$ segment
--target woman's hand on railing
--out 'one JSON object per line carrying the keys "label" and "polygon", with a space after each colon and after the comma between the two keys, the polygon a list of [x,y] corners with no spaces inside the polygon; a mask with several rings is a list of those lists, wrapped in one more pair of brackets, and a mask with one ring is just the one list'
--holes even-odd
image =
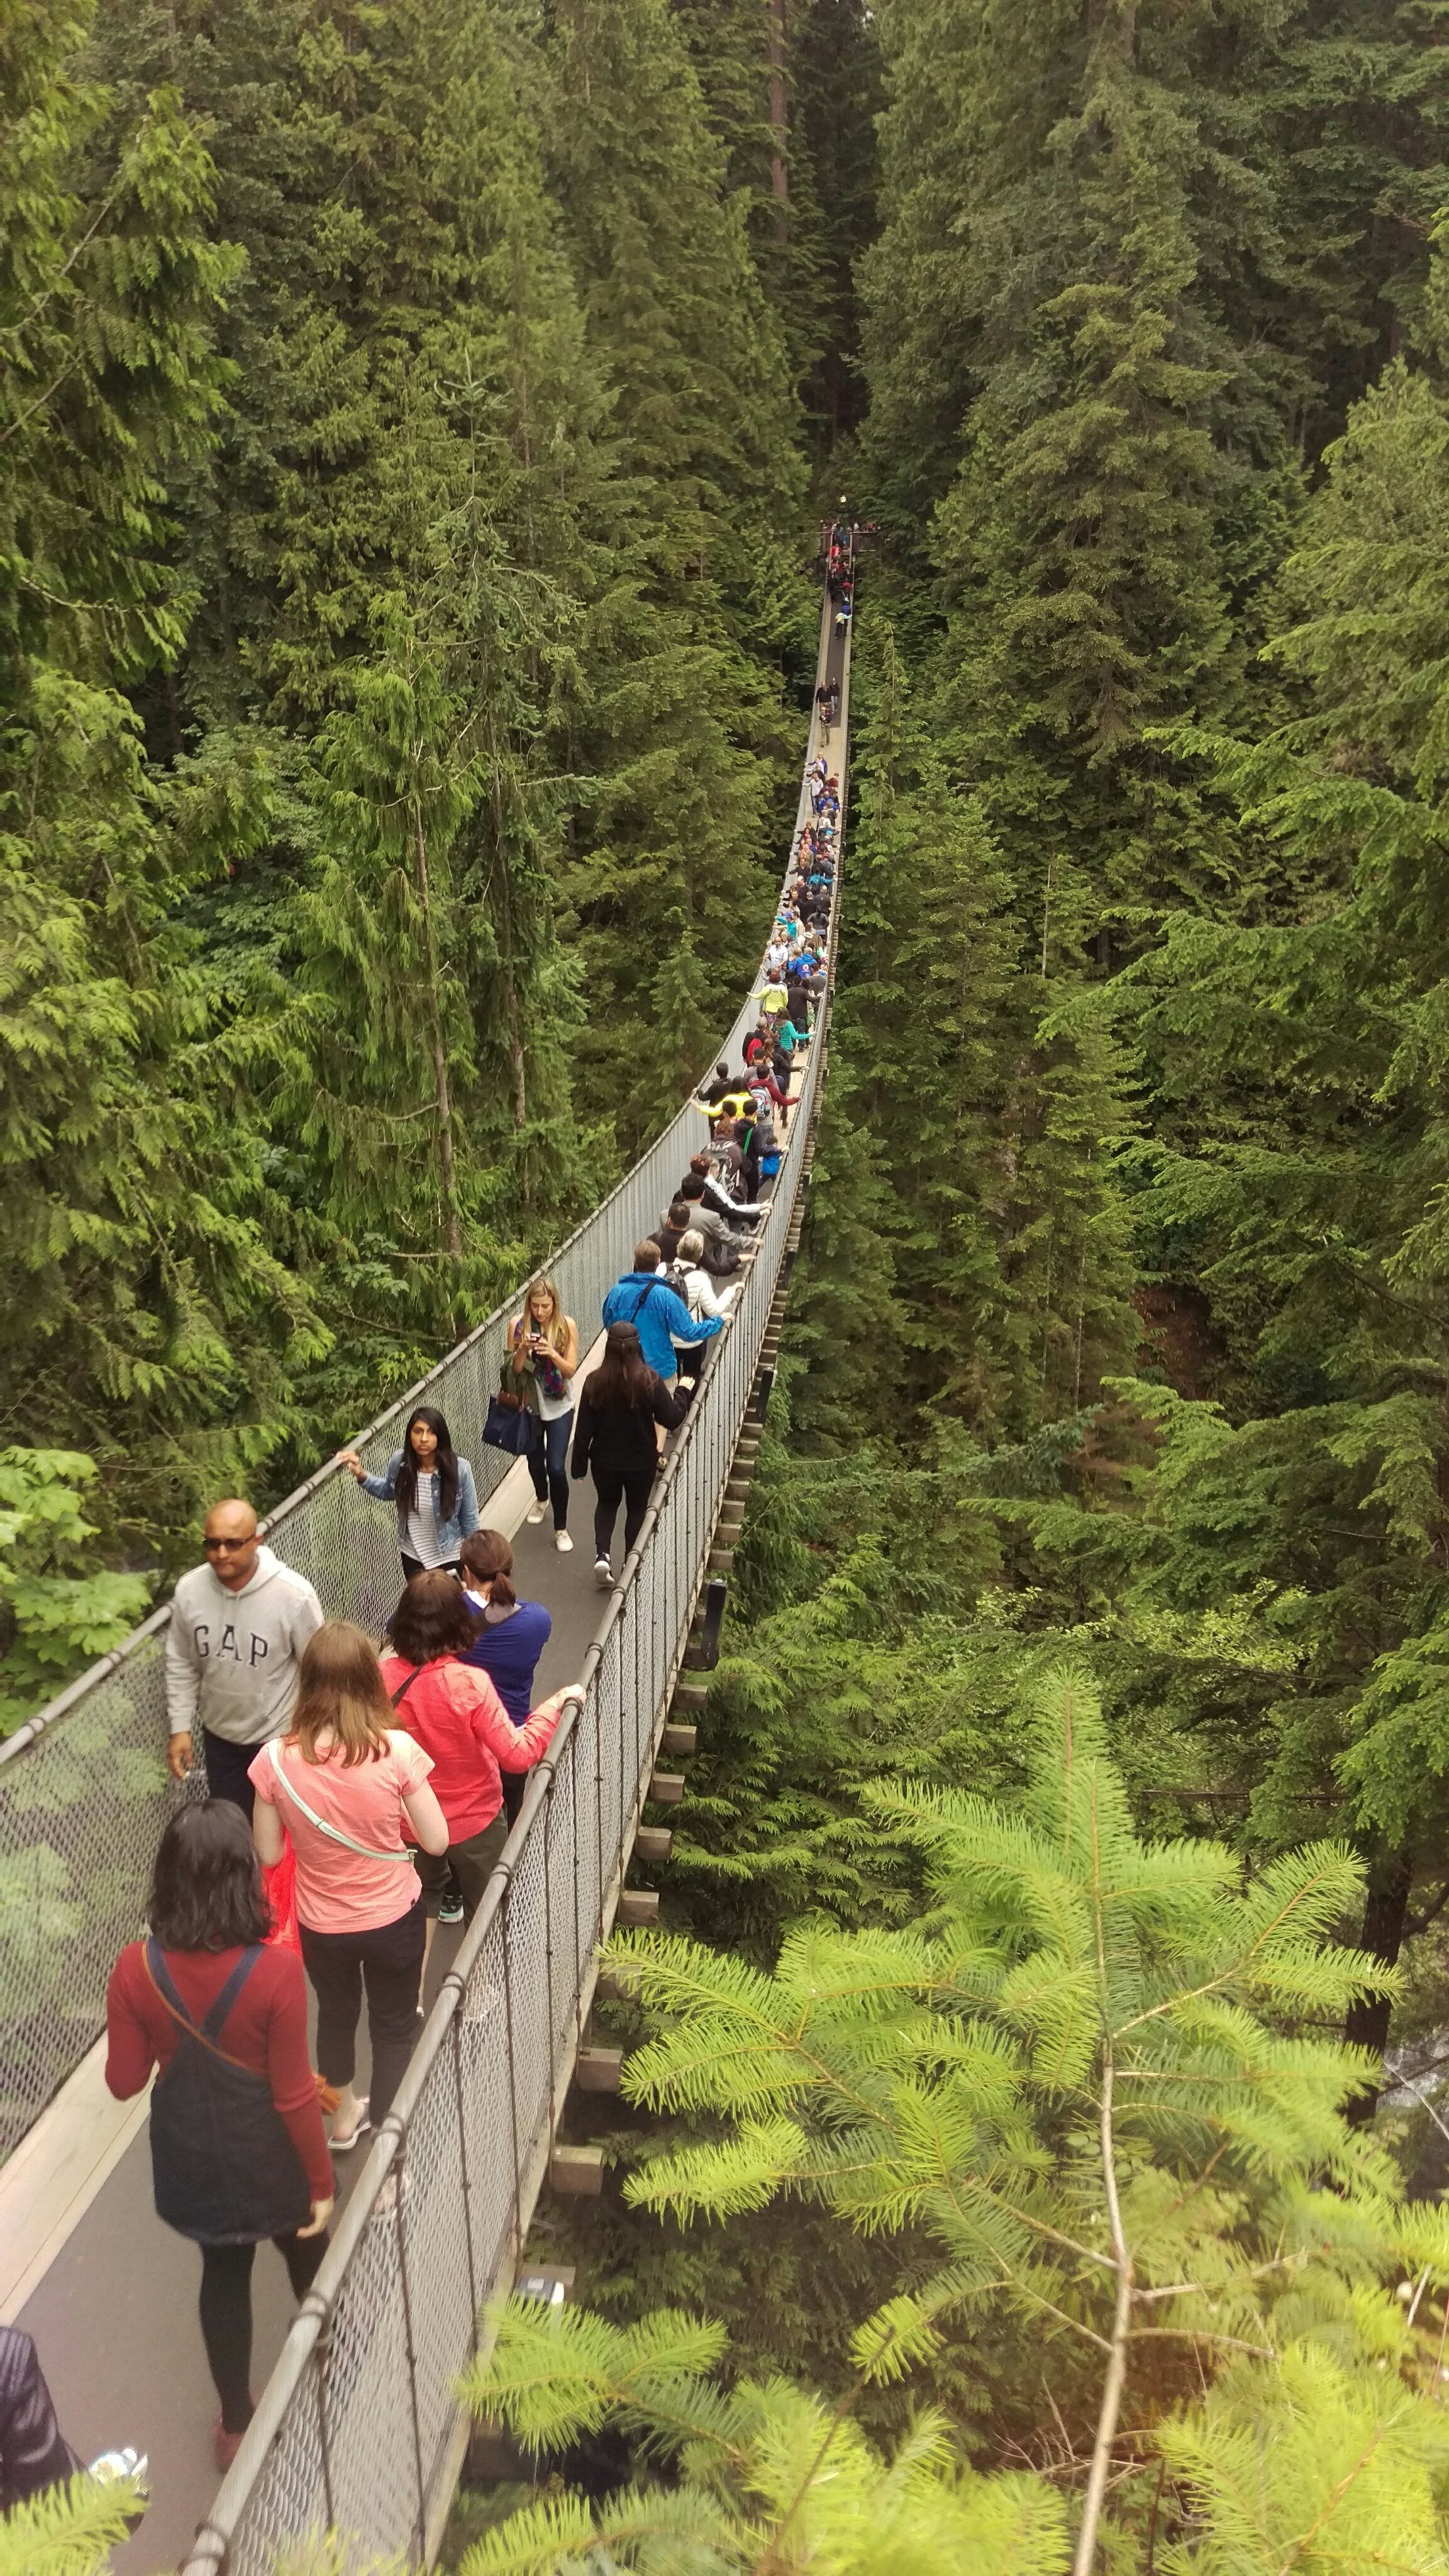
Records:
{"label": "woman's hand on railing", "polygon": [[350,1448],[344,1448],[335,1454],[333,1465],[347,1468],[354,1478],[360,1481],[365,1477],[366,1469],[356,1451]]}

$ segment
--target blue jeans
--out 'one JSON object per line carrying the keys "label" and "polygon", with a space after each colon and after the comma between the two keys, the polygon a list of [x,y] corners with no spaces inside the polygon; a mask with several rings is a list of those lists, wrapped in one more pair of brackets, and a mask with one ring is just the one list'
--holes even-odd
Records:
{"label": "blue jeans", "polygon": [[547,1422],[535,1415],[532,1421],[532,1437],[527,1457],[534,1490],[539,1501],[551,1500],[553,1525],[557,1532],[567,1525],[568,1500],[567,1458],[574,1417],[571,1411]]}

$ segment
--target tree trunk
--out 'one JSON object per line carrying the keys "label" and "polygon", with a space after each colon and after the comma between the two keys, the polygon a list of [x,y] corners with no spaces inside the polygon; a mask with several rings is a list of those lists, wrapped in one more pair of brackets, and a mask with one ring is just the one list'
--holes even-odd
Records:
{"label": "tree trunk", "polygon": [[[1359,1945],[1367,1953],[1391,1967],[1398,1961],[1404,1935],[1412,1877],[1410,1856],[1404,1851],[1380,1855],[1370,1867]],[[1388,2035],[1391,2007],[1387,1996],[1363,1996],[1351,2006],[1345,2019],[1345,2042],[1382,2056]],[[1350,2099],[1345,2114],[1353,2125],[1366,2125],[1373,2119],[1381,2087],[1375,2082]]]}
{"label": "tree trunk", "polygon": [[526,1124],[528,1114],[525,1055],[520,1029],[516,991],[510,969],[507,980],[505,998],[508,1029],[508,1047],[512,1079],[512,1114],[515,1131],[521,1131]]}
{"label": "tree trunk", "polygon": [[423,925],[430,1045],[434,1077],[435,1126],[448,1253],[459,1260],[463,1250],[457,1197],[451,1119],[451,1101],[438,991],[438,964],[430,908],[425,835],[420,808],[414,807],[413,836],[416,887]]}
{"label": "tree trunk", "polygon": [[787,119],[785,73],[786,51],[785,0],[766,0],[768,19],[767,54],[769,67],[768,86],[768,117],[772,138],[770,177],[775,206],[774,230],[777,242],[783,246],[788,240],[788,212]]}
{"label": "tree trunk", "polygon": [[1101,2397],[1096,2435],[1071,2576],[1091,2576],[1099,2527],[1125,2383],[1134,2287],[1134,2268],[1123,2226],[1116,2182],[1113,2133],[1113,2063],[1109,2047],[1104,2056],[1099,2124],[1103,2182],[1116,2279],[1116,2289],[1111,2343]]}

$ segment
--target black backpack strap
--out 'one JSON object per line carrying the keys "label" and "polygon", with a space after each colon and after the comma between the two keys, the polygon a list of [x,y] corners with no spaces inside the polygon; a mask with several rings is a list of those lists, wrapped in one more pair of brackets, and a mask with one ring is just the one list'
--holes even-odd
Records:
{"label": "black backpack strap", "polygon": [[159,1945],[152,1936],[145,1944],[145,1961],[151,1981],[176,2019],[195,2032],[196,2027],[182,2002],[178,1991],[167,1967]]}
{"label": "black backpack strap", "polygon": [[252,1945],[244,1953],[209,2009],[200,2027],[199,2035],[213,2045],[218,2043],[224,2025],[261,1955],[261,1945]]}
{"label": "black backpack strap", "polygon": [[391,1695],[391,1705],[397,1707],[419,1677],[424,1667],[415,1667]]}
{"label": "black backpack strap", "polygon": [[145,1961],[152,1984],[174,2019],[192,2036],[214,2048],[229,2015],[261,1955],[260,1945],[251,1945],[242,1954],[199,2025],[187,2011],[154,1936],[145,1944]]}

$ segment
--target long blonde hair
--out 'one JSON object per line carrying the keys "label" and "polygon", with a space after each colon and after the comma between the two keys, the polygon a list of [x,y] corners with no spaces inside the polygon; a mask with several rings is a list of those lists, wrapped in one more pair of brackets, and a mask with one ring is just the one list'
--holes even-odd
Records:
{"label": "long blonde hair", "polygon": [[[380,1758],[388,1751],[387,1734],[395,1716],[372,1643],[360,1628],[346,1620],[327,1621],[311,1636],[300,1660],[298,1694],[285,1740],[298,1746],[305,1761],[315,1764],[340,1750],[343,1768]],[[331,1748],[318,1754],[318,1738],[328,1730],[334,1739]]]}
{"label": "long blonde hair", "polygon": [[[531,1284],[526,1294],[521,1314],[514,1328],[512,1340],[519,1344],[531,1330],[540,1331],[553,1349],[561,1354],[567,1351],[569,1342],[568,1320],[564,1313],[556,1284],[551,1277],[541,1276]],[[547,1323],[539,1327],[533,1315],[533,1299],[541,1293],[546,1293],[551,1301],[551,1314]]]}

